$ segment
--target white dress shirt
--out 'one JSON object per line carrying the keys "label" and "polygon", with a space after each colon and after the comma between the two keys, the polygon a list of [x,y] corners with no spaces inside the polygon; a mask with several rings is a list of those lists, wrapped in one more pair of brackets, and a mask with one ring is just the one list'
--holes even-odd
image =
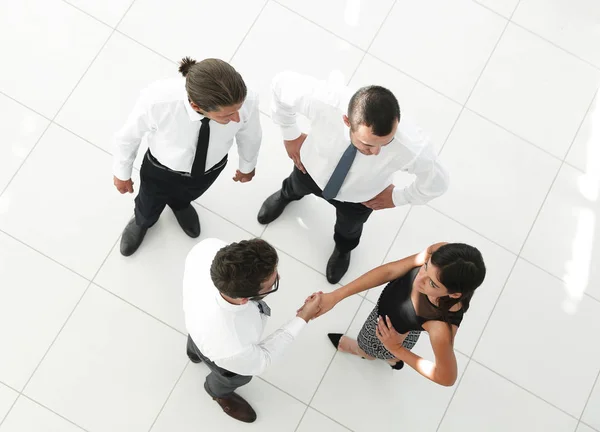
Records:
{"label": "white dress shirt", "polygon": [[[346,148],[350,145],[349,129],[343,121],[343,115],[347,115],[347,109],[349,101],[354,92],[346,87],[332,84],[292,72],[282,72],[274,78],[272,86],[273,99],[272,104],[272,120],[280,126],[285,140],[292,140],[300,136],[301,132],[296,121],[296,114],[302,114],[310,120],[311,131],[301,148],[301,160],[306,170],[321,189],[325,187]],[[405,188],[394,188],[393,195],[394,205],[399,206],[405,204],[423,204],[445,192],[448,186],[448,174],[438,161],[432,145],[420,129],[402,116],[394,141],[383,147],[378,155],[364,155],[358,151],[349,172],[335,200],[362,203],[372,199],[392,183],[394,174],[400,170],[416,175],[415,182]]]}
{"label": "white dress shirt", "polygon": [[[190,173],[196,152],[198,136],[203,117],[190,106],[185,85],[185,77],[156,81],[143,91],[125,125],[116,134],[114,146],[114,161],[113,172],[116,177],[122,180],[130,180],[134,162],[142,139],[146,134],[150,152],[163,165],[175,171]],[[241,122],[237,123],[232,121],[227,124],[220,124],[215,121],[210,122],[210,135],[206,166],[207,170],[222,160],[229,151],[236,137],[239,157],[239,170],[243,173],[250,173],[256,166],[262,135],[260,121],[258,97],[256,93],[249,91],[239,113]]]}
{"label": "white dress shirt", "polygon": [[257,303],[252,300],[243,305],[235,305],[224,300],[210,278],[210,267],[217,252],[227,244],[219,239],[206,239],[197,244],[191,251],[186,260],[183,284],[183,302],[186,326],[189,334],[201,353],[220,367],[240,375],[252,376],[261,374],[276,359],[281,356],[287,346],[291,344],[307,323],[302,318],[296,317],[263,340],[262,335],[267,317],[260,313]]}

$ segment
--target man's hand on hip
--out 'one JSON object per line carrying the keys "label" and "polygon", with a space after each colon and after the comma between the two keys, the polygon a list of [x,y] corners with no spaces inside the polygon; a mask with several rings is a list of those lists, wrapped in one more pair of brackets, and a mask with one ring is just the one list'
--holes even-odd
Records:
{"label": "man's hand on hip", "polygon": [[306,174],[306,171],[301,161],[300,154],[300,150],[307,136],[307,134],[302,133],[299,137],[293,140],[284,140],[284,144],[289,157],[292,159],[296,167],[302,172]]}
{"label": "man's hand on hip", "polygon": [[235,182],[239,182],[243,183],[251,181],[255,175],[255,169],[249,173],[243,174],[240,170],[236,170],[236,173],[233,179]]}
{"label": "man's hand on hip", "polygon": [[393,191],[395,186],[392,184],[385,189],[371,200],[361,203],[372,210],[378,210],[391,208],[395,207],[393,200]]}
{"label": "man's hand on hip", "polygon": [[114,176],[113,179],[114,184],[118,191],[122,194],[128,193],[132,193],[134,192],[133,183],[132,179],[126,180],[121,180]]}

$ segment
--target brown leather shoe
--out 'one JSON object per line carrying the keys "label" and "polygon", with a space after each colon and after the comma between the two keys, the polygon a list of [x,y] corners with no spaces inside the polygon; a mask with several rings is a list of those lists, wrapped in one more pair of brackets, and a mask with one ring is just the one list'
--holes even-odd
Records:
{"label": "brown leather shoe", "polygon": [[[243,422],[250,423],[254,422],[257,417],[256,413],[246,400],[237,394],[233,393],[225,398],[213,398],[221,407],[226,414],[235,419]],[[206,390],[206,383],[205,388]]]}

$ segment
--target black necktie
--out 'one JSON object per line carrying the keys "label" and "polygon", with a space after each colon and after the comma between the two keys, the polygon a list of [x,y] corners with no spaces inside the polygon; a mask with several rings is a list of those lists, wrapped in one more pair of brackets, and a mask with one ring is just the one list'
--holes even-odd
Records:
{"label": "black necktie", "polygon": [[205,117],[201,121],[201,126],[200,128],[195,156],[192,167],[191,174],[193,176],[204,175],[208,149],[210,134],[209,118]]}

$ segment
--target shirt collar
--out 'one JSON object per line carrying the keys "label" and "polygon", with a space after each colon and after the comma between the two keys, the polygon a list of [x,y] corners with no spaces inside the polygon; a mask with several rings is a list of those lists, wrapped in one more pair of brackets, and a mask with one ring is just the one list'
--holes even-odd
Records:
{"label": "shirt collar", "polygon": [[240,305],[232,304],[225,300],[217,289],[216,291],[215,296],[217,303],[221,308],[226,310],[239,312],[243,310],[249,306],[250,302],[245,303],[247,304]]}
{"label": "shirt collar", "polygon": [[204,117],[204,116],[200,114],[192,108],[186,93],[184,100],[183,101],[186,110],[191,121],[195,122],[197,121],[201,121]]}

